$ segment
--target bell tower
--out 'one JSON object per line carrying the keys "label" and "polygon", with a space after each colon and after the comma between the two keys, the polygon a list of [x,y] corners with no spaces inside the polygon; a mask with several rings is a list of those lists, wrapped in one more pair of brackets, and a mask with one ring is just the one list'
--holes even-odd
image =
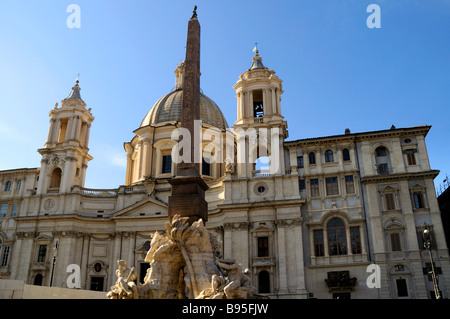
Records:
{"label": "bell tower", "polygon": [[47,140],[43,148],[37,150],[42,156],[37,194],[56,193],[70,193],[73,186],[84,187],[85,177],[87,166],[87,162],[93,159],[88,153],[89,149],[88,147],[90,130],[91,124],[94,119],[91,113],[91,109],[86,109],[86,103],[81,99],[79,83],[77,78],[76,83],[68,97],[61,101],[61,107],[56,103],[55,107],[49,112],[50,122]]}
{"label": "bell tower", "polygon": [[282,115],[281,108],[282,80],[275,75],[275,71],[269,69],[262,64],[262,59],[256,46],[255,47],[251,67],[244,73],[240,75],[239,79],[233,88],[236,92],[237,102],[237,120],[233,128],[237,138],[237,174],[243,178],[251,178],[258,174],[269,175],[283,175],[285,170],[283,140],[288,137],[287,124]]}

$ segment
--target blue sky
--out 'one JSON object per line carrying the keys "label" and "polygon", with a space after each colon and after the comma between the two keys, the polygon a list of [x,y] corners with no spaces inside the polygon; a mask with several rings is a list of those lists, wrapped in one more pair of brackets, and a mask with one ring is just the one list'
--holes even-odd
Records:
{"label": "blue sky", "polygon": [[[187,23],[196,4],[201,28],[201,85],[203,92],[218,104],[231,127],[236,119],[236,97],[232,87],[251,64],[252,50],[256,41],[266,67],[274,69],[283,81],[282,112],[288,123],[289,140],[340,134],[348,127],[353,132],[360,132],[421,125],[433,125],[426,139],[432,169],[442,170],[434,182],[438,186],[450,171],[450,109],[450,0],[372,0],[270,1],[236,0],[214,1],[209,0],[115,1],[97,0],[43,1],[3,0],[0,13],[0,142],[3,151],[0,157],[0,169],[40,167],[40,156],[36,150],[44,145],[47,136],[49,121],[48,113],[56,103],[67,97],[79,72],[82,97],[95,117],[91,130],[90,153],[94,158],[89,164],[85,186],[92,188],[116,188],[125,182],[125,153],[122,143],[130,141],[144,116],[159,98],[172,90],[175,84],[174,70],[185,54]],[[369,4],[378,4],[381,10],[381,29],[369,29],[366,24]],[[65,22],[71,13],[65,11],[70,4],[77,4],[80,9],[81,28],[69,28]]]}

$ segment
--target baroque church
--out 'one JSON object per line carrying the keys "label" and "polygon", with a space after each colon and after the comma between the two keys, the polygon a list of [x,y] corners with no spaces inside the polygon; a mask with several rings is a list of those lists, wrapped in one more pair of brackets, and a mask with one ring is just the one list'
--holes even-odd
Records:
{"label": "baroque church", "polygon": [[[440,294],[446,299],[450,290],[450,264],[434,184],[439,171],[431,169],[425,141],[431,126],[420,126],[353,133],[346,129],[344,133],[331,136],[289,139],[281,102],[282,80],[264,65],[257,49],[250,65],[233,87],[237,98],[237,117],[234,126],[230,127],[217,104],[203,93],[200,99],[201,129],[203,136],[210,131],[232,143],[231,154],[228,142],[204,154],[200,168],[202,177],[209,187],[205,194],[208,205],[207,229],[217,232],[224,258],[234,258],[251,271],[252,284],[259,294],[274,298],[434,298],[436,294],[430,270],[434,269]],[[178,143],[171,133],[180,126],[184,72],[184,64],[180,63],[175,69],[175,88],[156,102],[138,126],[131,141],[123,144],[127,156],[126,179],[124,185],[109,189],[90,189],[84,187],[88,164],[93,159],[89,152],[90,128],[94,120],[93,112],[82,98],[78,81],[68,96],[49,112],[50,122],[47,139],[38,152],[43,156],[39,167],[0,171],[0,272],[3,279],[23,280],[26,284],[59,287],[67,287],[67,267],[72,264],[80,265],[81,289],[107,292],[116,280],[117,260],[123,260],[136,269],[141,283],[150,265],[144,261],[154,233],[163,230],[168,218],[168,197],[172,194],[170,181],[177,173],[171,150]],[[426,228],[430,230],[432,250],[425,249],[423,233]],[[262,138],[262,134],[234,134],[239,131],[271,132],[270,138]],[[203,152],[211,141],[202,141]],[[220,153],[218,161],[210,160],[216,153]]]}

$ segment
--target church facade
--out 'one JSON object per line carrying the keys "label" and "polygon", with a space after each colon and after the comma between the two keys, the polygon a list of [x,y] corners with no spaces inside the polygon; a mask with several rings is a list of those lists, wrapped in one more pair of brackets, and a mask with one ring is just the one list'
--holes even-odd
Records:
{"label": "church facade", "polygon": [[[200,97],[201,173],[209,188],[206,192],[208,207],[207,228],[218,233],[224,258],[234,258],[251,271],[252,283],[259,293],[274,298],[433,298],[435,294],[430,272],[432,259],[440,292],[446,299],[450,290],[450,263],[433,180],[440,172],[431,168],[424,139],[431,127],[421,126],[354,133],[347,130],[340,135],[290,140],[281,104],[282,80],[263,64],[257,50],[250,68],[240,76],[234,87],[237,99],[237,120],[231,129],[216,103],[204,94]],[[23,280],[28,284],[63,287],[67,286],[67,266],[74,264],[80,266],[81,289],[108,291],[116,279],[117,260],[124,260],[136,269],[141,283],[149,266],[144,260],[154,232],[163,230],[168,218],[168,198],[171,193],[170,179],[177,175],[173,150],[179,141],[174,131],[180,127],[184,68],[182,63],[175,69],[176,87],[157,101],[134,132],[134,139],[123,144],[127,157],[126,179],[124,185],[109,189],[90,189],[84,187],[87,165],[92,158],[88,147],[93,114],[81,97],[78,81],[67,98],[51,110],[47,142],[38,151],[42,156],[40,167],[0,171],[0,271],[3,279]],[[423,233],[426,224],[431,229],[432,257],[423,244]]]}

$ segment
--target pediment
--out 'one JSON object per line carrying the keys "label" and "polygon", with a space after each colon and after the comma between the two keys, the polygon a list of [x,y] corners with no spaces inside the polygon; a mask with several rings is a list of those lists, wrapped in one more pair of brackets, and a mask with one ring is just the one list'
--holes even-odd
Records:
{"label": "pediment", "polygon": [[394,187],[390,185],[389,185],[387,186],[386,186],[380,189],[379,192],[383,193],[386,192],[393,192],[398,191],[398,188]]}
{"label": "pediment", "polygon": [[33,239],[36,241],[52,241],[53,239],[53,237],[47,234],[39,234],[38,236]]}
{"label": "pediment", "polygon": [[417,184],[415,184],[411,187],[409,188],[412,190],[422,190],[426,188],[424,185],[416,183]]}
{"label": "pediment", "polygon": [[120,218],[139,217],[143,217],[163,215],[167,215],[168,208],[167,204],[160,200],[152,197],[147,197],[123,209],[116,212],[111,216],[114,218]]}

